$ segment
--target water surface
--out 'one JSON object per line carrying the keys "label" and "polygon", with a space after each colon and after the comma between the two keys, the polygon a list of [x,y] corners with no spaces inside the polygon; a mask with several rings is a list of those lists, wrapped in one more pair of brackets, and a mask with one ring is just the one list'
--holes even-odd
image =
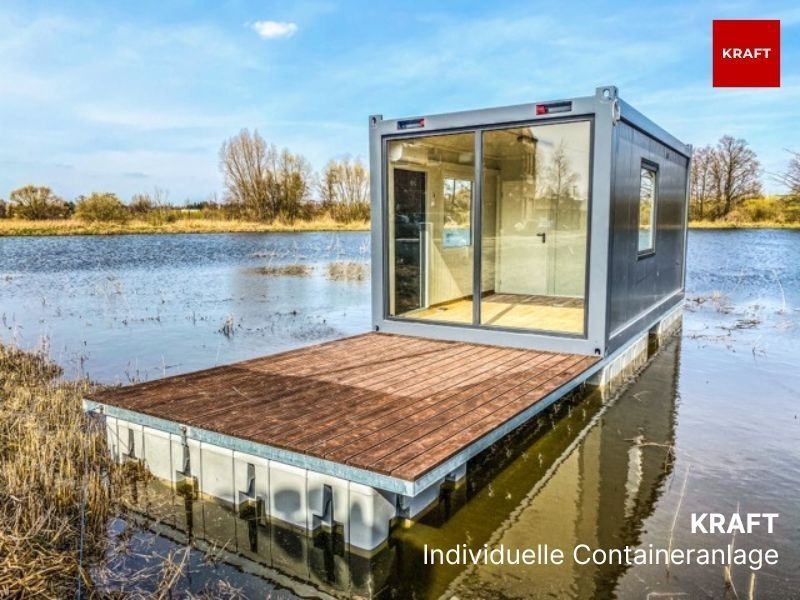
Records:
{"label": "water surface", "polygon": [[[308,233],[300,234],[248,234],[32,237],[0,238],[0,340],[14,340],[25,348],[45,344],[70,375],[84,374],[99,382],[114,383],[146,380],[232,362],[360,332],[369,327],[368,235],[361,233]],[[358,263],[367,279],[331,279],[330,266]],[[274,270],[297,264],[310,267],[306,275],[270,276]]]}
{"label": "water surface", "polygon": [[[235,587],[247,597],[276,596],[519,598],[667,597],[744,598],[753,583],[755,598],[793,598],[800,587],[800,403],[800,335],[800,233],[787,231],[691,231],[689,242],[687,302],[682,336],[662,348],[645,370],[617,397],[570,399],[512,438],[470,462],[466,484],[444,494],[437,506],[413,527],[396,531],[387,550],[369,560],[346,552],[326,536],[310,539],[240,516],[212,502],[192,501],[152,482],[131,487],[134,512],[110,525],[111,538],[134,545],[137,560],[112,559],[107,575],[111,587],[142,566],[189,544],[196,548],[179,588],[223,596]],[[43,338],[68,370],[108,382],[152,378],[238,360],[366,330],[369,325],[369,282],[363,279],[334,280],[328,275],[331,262],[367,262],[367,234],[316,234],[27,238],[0,238],[2,337],[33,347]],[[728,577],[720,566],[447,566],[425,567],[422,563],[424,544],[446,548],[462,543],[518,547],[590,545],[594,547],[720,547],[732,542],[730,535],[689,533],[690,512],[732,512],[736,510],[780,513],[773,535],[762,531],[735,537],[736,548],[776,548],[779,563],[756,572],[735,566]],[[304,276],[267,276],[258,268],[307,262],[313,270]],[[231,317],[233,332],[220,331]]]}

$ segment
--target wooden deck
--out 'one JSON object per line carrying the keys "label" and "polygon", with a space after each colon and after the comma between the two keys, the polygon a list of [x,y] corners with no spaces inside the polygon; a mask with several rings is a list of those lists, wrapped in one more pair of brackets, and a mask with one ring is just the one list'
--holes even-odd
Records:
{"label": "wooden deck", "polygon": [[98,392],[92,400],[183,424],[345,464],[412,482],[581,374],[599,359],[595,357],[532,351],[375,333],[371,333],[180,376]]}

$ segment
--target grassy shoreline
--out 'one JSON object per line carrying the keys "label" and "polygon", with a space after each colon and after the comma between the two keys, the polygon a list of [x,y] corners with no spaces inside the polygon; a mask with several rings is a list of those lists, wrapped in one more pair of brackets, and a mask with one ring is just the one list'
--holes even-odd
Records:
{"label": "grassy shoreline", "polygon": [[[125,519],[127,503],[123,495],[138,482],[146,481],[149,475],[139,462],[115,463],[107,443],[105,423],[84,413],[82,401],[95,387],[87,380],[66,380],[61,378],[62,369],[48,357],[45,347],[37,351],[25,351],[0,342],[0,598],[172,598],[179,578],[186,575],[186,564],[174,562],[175,553],[161,554],[154,550],[142,557],[156,562],[116,572],[120,561],[129,555],[129,533],[111,534],[111,519]],[[229,597],[238,597],[235,588]]]}
{"label": "grassy shoreline", "polygon": [[75,219],[53,220],[32,220],[11,218],[13,219],[0,219],[0,236],[48,236],[71,235],[120,235],[194,233],[244,233],[326,231],[365,231],[369,229],[369,222],[340,223],[328,218],[322,218],[311,220],[298,220],[291,224],[278,221],[274,222],[257,222],[238,220],[192,218],[179,219],[169,223],[154,224],[141,220],[133,220],[123,223],[85,222]]}
{"label": "grassy shoreline", "polygon": [[[0,219],[0,236],[110,235],[242,233],[351,231],[369,231],[369,223],[361,221],[348,223],[341,223],[328,218],[322,218],[311,220],[298,220],[291,224],[279,221],[271,222],[260,222],[237,220],[218,219],[184,218],[169,223],[155,224],[140,220],[131,220],[125,223],[84,222],[76,219],[50,220]],[[800,222],[762,221],[758,222],[692,221],[689,224],[690,229],[800,229]]]}
{"label": "grassy shoreline", "polygon": [[760,222],[739,222],[717,221],[690,221],[689,226],[690,229],[767,229],[784,229],[795,230],[800,229],[800,222],[758,221]]}
{"label": "grassy shoreline", "polygon": [[[30,353],[0,344],[0,594],[4,597],[30,597],[65,598],[74,596],[80,577],[87,595],[91,595],[90,567],[102,559],[106,545],[106,524],[113,509],[112,492],[115,469],[105,445],[105,430],[84,415],[80,401],[88,388],[87,381],[63,382],[58,380],[61,370],[41,353]],[[83,545],[83,563],[80,551]]]}

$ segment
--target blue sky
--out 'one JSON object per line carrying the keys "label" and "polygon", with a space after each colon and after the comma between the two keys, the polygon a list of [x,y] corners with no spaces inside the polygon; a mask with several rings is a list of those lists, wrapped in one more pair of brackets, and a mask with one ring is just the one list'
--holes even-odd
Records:
{"label": "blue sky", "polygon": [[[135,192],[168,189],[170,201],[199,200],[223,191],[217,156],[221,142],[244,127],[257,128],[268,141],[304,154],[317,169],[332,157],[367,155],[367,116],[373,112],[395,117],[592,94],[596,85],[617,84],[624,98],[681,139],[700,146],[726,133],[748,139],[768,173],[783,169],[789,157],[784,148],[800,149],[800,7],[796,2],[624,2],[571,4],[564,2],[300,2],[46,2],[5,0],[0,6],[0,198],[25,183],[47,184],[67,199],[92,191],[115,191],[126,201]],[[711,22],[713,18],[780,18],[782,22],[782,88],[757,90],[714,90],[710,84]],[[768,191],[781,191],[767,176]]]}

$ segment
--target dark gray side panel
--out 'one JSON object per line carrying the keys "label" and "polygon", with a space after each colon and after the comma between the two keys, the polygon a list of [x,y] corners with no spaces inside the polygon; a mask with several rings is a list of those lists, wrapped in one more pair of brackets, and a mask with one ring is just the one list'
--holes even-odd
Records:
{"label": "dark gray side panel", "polygon": [[[630,322],[682,288],[682,266],[684,259],[684,244],[686,188],[688,159],[623,121],[615,126],[613,149],[615,156],[612,178],[612,198],[609,273],[609,335],[626,323]],[[640,184],[640,170],[643,159],[658,164],[656,214],[655,254],[639,258],[638,253],[638,207]],[[617,339],[612,345],[617,346],[625,340]]]}

